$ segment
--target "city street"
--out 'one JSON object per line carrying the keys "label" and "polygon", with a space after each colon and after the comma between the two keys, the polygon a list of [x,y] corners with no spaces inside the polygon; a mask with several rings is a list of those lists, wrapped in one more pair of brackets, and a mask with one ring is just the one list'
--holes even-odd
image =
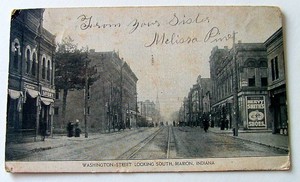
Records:
{"label": "city street", "polygon": [[[179,158],[207,158],[216,157],[220,158],[233,157],[264,156],[270,156],[287,155],[288,151],[283,150],[270,147],[245,140],[232,137],[210,131],[206,133],[201,127],[179,127],[165,126],[163,127],[157,127],[130,129],[118,132],[102,134],[91,134],[88,139],[83,136],[77,138],[75,137],[69,138],[65,136],[55,136],[52,138],[48,138],[43,143],[42,141],[29,143],[13,144],[8,144],[6,150],[10,152],[6,154],[8,160],[33,161],[51,161],[70,160],[74,161],[79,160],[92,160],[127,159],[156,159]],[[250,135],[256,135],[255,132]]]}

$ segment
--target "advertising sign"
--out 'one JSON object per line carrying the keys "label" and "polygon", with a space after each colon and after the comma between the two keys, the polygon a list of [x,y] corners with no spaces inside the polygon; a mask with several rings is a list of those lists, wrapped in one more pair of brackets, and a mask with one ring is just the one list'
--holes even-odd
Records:
{"label": "advertising sign", "polygon": [[265,105],[265,100],[264,96],[248,96],[246,97],[247,115],[247,119],[248,129],[263,129],[267,128],[266,116]]}

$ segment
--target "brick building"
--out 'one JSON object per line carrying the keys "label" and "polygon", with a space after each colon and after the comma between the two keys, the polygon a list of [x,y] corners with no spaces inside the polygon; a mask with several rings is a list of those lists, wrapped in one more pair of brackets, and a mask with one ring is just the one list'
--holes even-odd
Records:
{"label": "brick building", "polygon": [[[87,94],[87,127],[89,131],[102,132],[109,132],[114,130],[128,128],[136,126],[137,95],[136,85],[138,79],[131,69],[129,65],[124,61],[119,56],[115,51],[107,52],[96,52],[92,49],[88,54],[88,58],[90,61],[89,66],[96,69],[98,78],[89,88]],[[84,103],[85,91],[84,90],[70,90],[68,94],[66,111],[65,115],[66,121],[75,121],[77,118],[80,122],[81,128],[84,128]],[[62,91],[58,91],[55,107],[55,119],[57,122],[57,127],[60,127],[61,121]]]}
{"label": "brick building", "polygon": [[[140,122],[139,125],[142,126],[152,126],[160,124],[160,118],[159,103],[157,100],[155,104],[154,102],[149,100],[144,100],[146,101],[138,101],[138,109],[140,118],[139,121]],[[157,104],[158,102],[158,106]]]}
{"label": "brick building", "polygon": [[197,83],[193,85],[189,92],[187,97],[184,98],[183,104],[179,112],[180,116],[179,117],[180,122],[179,124],[181,125],[196,126],[202,126],[202,117],[205,115],[210,115],[210,105],[211,99],[210,95],[211,87],[211,79],[209,78],[202,78],[200,74],[197,79]]}
{"label": "brick building", "polygon": [[269,71],[268,80],[268,86],[269,96],[271,101],[270,110],[271,111],[272,129],[273,133],[277,133],[286,134],[288,133],[288,117],[287,112],[286,93],[286,89],[285,66],[284,56],[283,41],[283,35],[282,28],[279,29],[265,41],[265,45],[267,49],[268,67]]}
{"label": "brick building", "polygon": [[43,27],[43,17],[44,9],[31,9],[27,10],[16,11],[11,20],[10,49],[8,88],[7,113],[7,135],[14,136],[18,134],[29,135],[35,137],[39,135],[41,131],[39,130],[43,127],[49,135],[52,133],[53,117],[52,109],[55,90],[54,85],[54,77],[55,63],[54,59],[55,47],[55,37]]}
{"label": "brick building", "polygon": [[[233,49],[229,49],[225,46],[223,50],[216,47],[211,51],[210,62],[210,68],[212,83],[212,120],[218,127],[227,119],[229,122],[229,128],[233,127],[234,123],[232,123],[233,111],[233,72],[237,72],[239,120],[239,128],[246,129],[267,129],[271,127],[271,124],[269,118],[270,114],[268,108],[269,102],[267,86],[268,88],[268,66],[266,49],[263,43],[240,43],[235,44],[236,48],[236,55],[233,54]],[[233,63],[233,56],[235,56],[237,65],[237,70],[234,70]]]}

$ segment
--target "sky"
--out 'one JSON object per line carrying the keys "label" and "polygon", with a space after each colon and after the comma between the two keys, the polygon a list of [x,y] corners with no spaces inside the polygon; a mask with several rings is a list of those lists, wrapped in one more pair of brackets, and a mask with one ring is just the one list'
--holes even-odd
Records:
{"label": "sky", "polygon": [[256,7],[197,7],[146,7],[124,8],[90,8],[46,9],[44,13],[44,27],[56,36],[56,41],[59,42],[66,36],[71,36],[79,46],[86,46],[99,52],[112,51],[119,52],[120,57],[129,64],[132,70],[139,79],[137,83],[138,100],[145,100],[147,99],[155,101],[157,94],[160,102],[161,113],[166,119],[170,119],[170,115],[174,112],[178,111],[182,103],[184,97],[188,95],[189,90],[196,81],[199,75],[204,78],[210,78],[209,65],[209,58],[212,48],[216,46],[220,48],[227,46],[231,49],[233,42],[233,32],[236,32],[236,42],[239,40],[245,43],[250,43],[263,42],[277,30],[282,26],[282,19],[280,11],[276,8]]}

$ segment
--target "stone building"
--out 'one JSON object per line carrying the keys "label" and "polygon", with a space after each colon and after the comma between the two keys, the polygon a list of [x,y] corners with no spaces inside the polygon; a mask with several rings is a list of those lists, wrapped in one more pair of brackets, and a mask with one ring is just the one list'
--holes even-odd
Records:
{"label": "stone building", "polygon": [[[81,128],[85,128],[84,124],[84,114],[87,113],[87,127],[89,131],[100,132],[108,132],[137,126],[136,125],[137,97],[136,83],[138,79],[131,69],[129,65],[124,61],[119,56],[115,51],[107,52],[96,52],[92,49],[88,54],[88,59],[90,59],[89,66],[95,68],[98,79],[93,84],[89,86],[87,100],[87,111],[84,110],[85,96],[85,90],[70,90],[67,98],[66,121],[75,121],[77,118],[80,122]],[[58,91],[55,109],[55,118],[60,124],[62,102],[61,104],[62,96],[62,91]]]}
{"label": "stone building", "polygon": [[202,126],[202,119],[206,114],[209,115],[210,113],[210,97],[209,93],[211,89],[211,83],[210,78],[201,78],[200,74],[197,79],[197,83],[193,85],[188,95],[188,121],[187,125],[192,126]]}
{"label": "stone building", "polygon": [[181,121],[180,125],[197,126],[202,126],[202,118],[207,115],[208,117],[210,114],[210,101],[211,79],[209,78],[202,78],[200,74],[197,79],[197,81],[190,90],[187,97],[184,100],[183,104],[179,113],[183,114],[184,115],[179,117]]}
{"label": "stone building", "polygon": [[27,10],[15,11],[11,21],[9,70],[8,87],[7,112],[7,129],[8,141],[10,136],[14,137],[18,134],[34,136],[35,138],[41,133],[41,129],[46,130],[46,134],[51,135],[53,123],[53,106],[55,90],[54,85],[54,77],[55,63],[54,59],[55,49],[55,37],[43,27],[43,17],[44,9],[29,9]]}
{"label": "stone building", "polygon": [[287,127],[288,129],[288,117],[287,112],[286,93],[286,89],[285,66],[284,56],[283,41],[283,37],[282,28],[279,29],[265,41],[265,45],[267,49],[268,67],[269,72],[268,79],[268,87],[269,95],[271,102],[270,107],[271,115],[270,119],[272,120],[272,129],[273,133],[287,134],[288,132]]}
{"label": "stone building", "polygon": [[[233,49],[224,48],[223,50],[215,46],[211,52],[210,61],[210,70],[212,82],[212,101],[211,105],[212,109],[212,122],[219,126],[227,119],[229,122],[229,128],[233,127],[235,123],[232,123],[233,111],[233,75],[236,71],[238,89],[239,129],[269,129],[271,125],[269,118],[270,114],[268,109],[269,101],[267,88],[268,86],[268,66],[266,49],[263,43],[240,43],[235,44],[236,52],[234,56]],[[237,68],[235,71],[233,61],[236,60]]]}
{"label": "stone building", "polygon": [[[138,107],[140,118],[141,122],[142,120],[141,126],[151,126],[158,125],[160,121],[160,113],[158,109],[159,107],[155,104],[160,102],[156,101],[156,103],[153,103],[155,102],[149,100],[144,100],[146,101],[138,101]],[[144,124],[143,122],[144,121]]]}

